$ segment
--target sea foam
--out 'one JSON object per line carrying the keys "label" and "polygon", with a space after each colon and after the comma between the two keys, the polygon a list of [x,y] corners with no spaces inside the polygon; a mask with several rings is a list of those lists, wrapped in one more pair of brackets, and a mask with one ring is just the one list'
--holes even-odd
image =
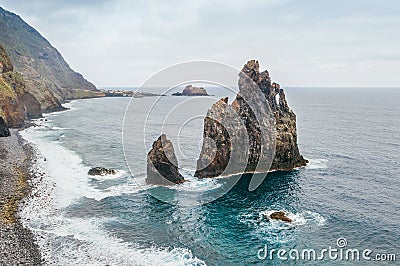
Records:
{"label": "sea foam", "polygon": [[110,221],[111,217],[80,218],[65,216],[65,209],[84,197],[99,200],[109,197],[125,194],[137,193],[142,190],[147,188],[143,177],[101,190],[91,186],[90,180],[95,178],[103,180],[121,178],[125,173],[119,170],[116,176],[96,177],[87,176],[90,167],[84,165],[80,156],[75,152],[64,147],[56,136],[62,135],[61,128],[52,128],[49,121],[38,122],[37,127],[29,128],[21,132],[22,137],[29,142],[38,150],[36,162],[31,171],[38,177],[33,179],[34,187],[32,191],[33,196],[27,200],[21,212],[23,223],[35,233],[44,259],[47,264],[65,265],[79,264],[86,265],[104,265],[108,264],[119,265],[206,265],[203,261],[197,258],[187,248],[169,247],[142,247],[134,243],[125,242],[121,239],[109,236],[103,228],[103,223]]}
{"label": "sea foam", "polygon": [[[293,212],[285,210],[266,209],[257,213],[250,213],[246,212],[241,214],[238,218],[240,222],[245,224],[251,228],[255,236],[261,239],[269,241],[271,243],[285,243],[293,239],[295,230],[302,230],[306,228],[313,230],[326,224],[326,219],[318,213],[306,210],[298,212]],[[290,223],[272,219],[268,219],[265,217],[277,211],[283,211],[293,221]]]}
{"label": "sea foam", "polygon": [[327,169],[328,167],[328,160],[326,159],[309,159],[309,163],[307,164],[306,169]]}

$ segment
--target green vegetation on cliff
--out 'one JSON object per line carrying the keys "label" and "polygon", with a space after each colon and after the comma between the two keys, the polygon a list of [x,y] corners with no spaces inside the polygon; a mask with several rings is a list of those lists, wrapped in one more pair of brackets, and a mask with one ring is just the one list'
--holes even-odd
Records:
{"label": "green vegetation on cliff", "polygon": [[[0,118],[2,119],[1,123],[4,128],[4,122],[11,127],[19,127],[25,124],[24,123],[25,119],[38,118],[42,116],[41,106],[37,100],[28,90],[23,76],[19,73],[13,71],[13,66],[7,54],[2,46],[0,44],[0,66],[3,66],[0,70]],[[0,128],[0,132],[5,129]]]}
{"label": "green vegetation on cliff", "polygon": [[7,54],[7,53],[4,48],[0,45],[0,73],[11,71],[13,71],[13,67],[10,59]]}
{"label": "green vegetation on cliff", "polygon": [[16,97],[17,97],[15,93],[8,83],[4,80],[3,75],[0,75],[0,103],[2,103],[6,101],[8,99],[16,99]]}

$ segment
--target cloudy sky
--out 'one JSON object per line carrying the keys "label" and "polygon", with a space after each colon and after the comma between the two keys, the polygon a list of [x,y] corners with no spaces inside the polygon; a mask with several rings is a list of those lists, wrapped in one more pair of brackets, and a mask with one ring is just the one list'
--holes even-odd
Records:
{"label": "cloudy sky", "polygon": [[118,0],[51,0],[45,1],[1,0],[1,6],[20,15],[50,41],[62,54],[72,67],[98,86],[139,86],[151,75],[170,65],[191,60],[209,60],[221,62],[240,68],[249,59],[259,59],[262,69],[267,68],[275,81],[284,86],[400,86],[400,1],[394,0],[373,1],[369,0],[256,0],[252,1],[220,0],[146,1]]}

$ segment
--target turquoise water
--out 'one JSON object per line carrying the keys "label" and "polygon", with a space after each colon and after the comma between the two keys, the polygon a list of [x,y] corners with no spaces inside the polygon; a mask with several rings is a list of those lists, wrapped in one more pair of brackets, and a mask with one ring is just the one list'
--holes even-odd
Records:
{"label": "turquoise water", "polygon": [[[41,247],[46,246],[45,253],[48,262],[59,264],[126,265],[262,265],[283,263],[276,255],[272,260],[258,258],[258,251],[267,245],[268,249],[322,249],[336,246],[338,238],[346,238],[348,248],[371,249],[374,253],[399,253],[400,230],[398,219],[400,212],[399,186],[400,150],[400,90],[384,88],[290,88],[285,91],[289,104],[297,115],[299,146],[302,153],[310,162],[309,166],[288,172],[272,172],[257,190],[250,192],[246,189],[251,176],[243,176],[234,188],[222,197],[208,204],[192,207],[173,205],[161,201],[148,194],[154,187],[146,185],[143,176],[132,177],[126,165],[121,140],[123,115],[129,98],[108,98],[73,101],[69,111],[48,115],[45,121],[38,121],[39,127],[32,127],[22,134],[27,140],[33,142],[42,154],[36,167],[47,174],[40,187],[45,193],[28,203],[22,214],[31,219],[24,222],[41,236]],[[189,180],[194,168],[193,162],[198,154],[202,133],[202,118],[188,124],[179,144],[174,142],[183,173]],[[163,191],[178,201],[185,195],[193,192],[205,197],[208,191],[224,186],[224,179],[199,181],[193,179],[186,184]],[[272,210],[285,210],[294,220],[293,224],[262,220],[263,214]],[[118,169],[118,176],[88,177],[86,172],[92,165]],[[159,112],[187,100],[185,97],[164,97]],[[205,114],[207,109],[222,93],[215,91],[216,96],[204,100],[195,107]],[[356,262],[324,260],[310,261],[311,265],[352,264]],[[140,107],[152,102],[150,98],[134,99],[140,117]],[[137,159],[138,168],[144,167],[145,153],[130,154]],[[147,148],[155,138],[158,132],[150,132]],[[143,124],[131,125],[133,130],[143,131]],[[292,261],[290,265],[302,265],[304,261]],[[143,141],[139,133],[138,138],[131,141]]]}

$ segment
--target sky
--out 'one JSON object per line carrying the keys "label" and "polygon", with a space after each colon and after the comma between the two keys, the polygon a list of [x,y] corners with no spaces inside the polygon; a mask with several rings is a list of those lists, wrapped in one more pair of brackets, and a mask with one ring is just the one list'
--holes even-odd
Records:
{"label": "sky", "polygon": [[245,1],[227,0],[167,0],[138,1],[134,0],[50,0],[46,1],[0,0],[2,7],[19,15],[44,36],[60,51],[71,67],[99,87],[116,86],[140,86],[147,78],[168,66],[193,60],[210,60],[227,64],[239,69],[250,59],[258,59],[262,70],[267,69],[275,81],[286,87],[305,86],[400,86],[400,1],[394,0],[324,0],[249,0]]}

